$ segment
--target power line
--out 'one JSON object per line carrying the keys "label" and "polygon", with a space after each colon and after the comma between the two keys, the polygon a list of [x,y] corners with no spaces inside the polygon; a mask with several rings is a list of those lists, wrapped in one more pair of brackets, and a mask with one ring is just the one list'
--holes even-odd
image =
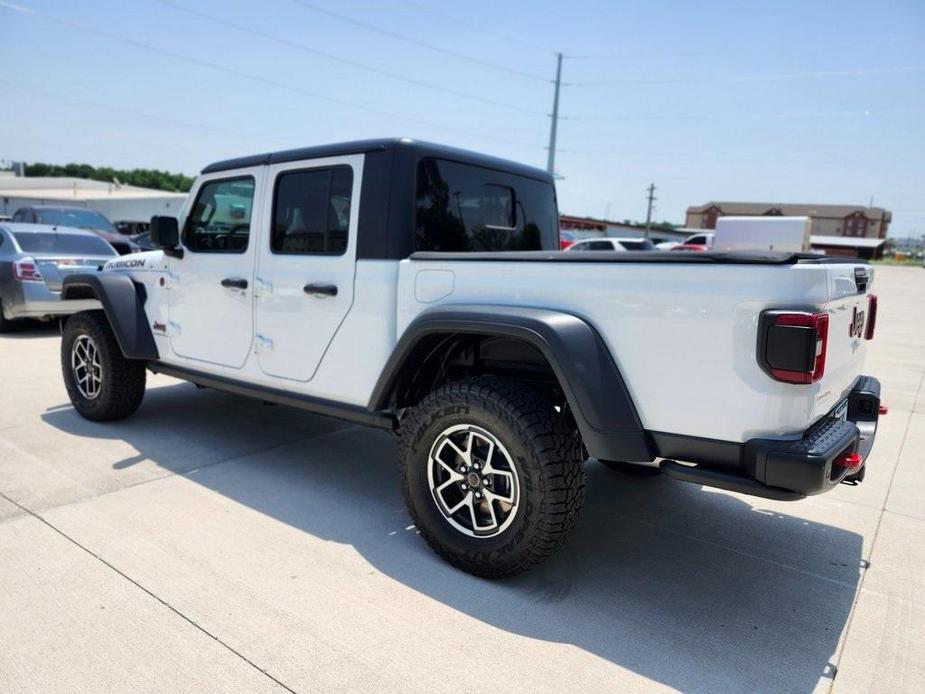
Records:
{"label": "power line", "polygon": [[499,32],[491,28],[473,23],[469,21],[435,8],[427,6],[413,0],[405,0],[405,4],[421,11],[441,17],[451,22],[456,25],[463,26],[473,30],[480,34],[489,35],[503,40],[508,43],[514,43],[547,54],[555,54],[549,48],[528,42],[510,34]]}
{"label": "power line", "polygon": [[242,138],[254,138],[278,146],[284,146],[284,143],[257,133],[245,133],[225,128],[168,117],[123,106],[117,106],[50,91],[20,84],[0,78],[0,83],[9,88],[15,89],[32,94],[40,98],[76,104],[96,110],[107,111],[125,114],[178,126]]}
{"label": "power line", "polygon": [[512,140],[461,129],[376,108],[344,99],[314,92],[258,75],[245,72],[223,65],[168,50],[139,41],[84,25],[4,0],[0,0],[0,7],[40,18],[54,23],[138,48],[150,52],[245,79],[268,86],[274,87],[326,102],[374,113],[420,125],[442,129],[473,137],[538,149],[543,149],[534,143]]}
{"label": "power line", "polygon": [[916,72],[925,70],[925,65],[912,65],[910,66],[894,66],[875,68],[862,68],[807,72],[758,75],[702,77],[696,78],[677,78],[646,80],[594,81],[587,81],[570,86],[638,86],[661,85],[722,83],[739,83],[788,80],[795,79],[810,79],[836,77],[851,77],[900,72]]}
{"label": "power line", "polygon": [[719,112],[703,114],[662,114],[623,116],[559,116],[563,120],[569,120],[605,122],[633,122],[670,121],[699,121],[741,119],[790,119],[844,117],[872,117],[896,115],[914,115],[925,114],[925,109],[898,109],[878,110],[862,109],[858,110],[787,112],[761,112],[753,113]]}
{"label": "power line", "polygon": [[311,47],[305,44],[276,36],[191,8],[183,6],[169,0],[151,0],[151,1],[206,20],[212,23],[229,27],[235,30],[267,40],[286,47],[322,57],[349,66],[417,86],[482,103],[488,105],[534,115],[547,116],[545,112],[519,106],[515,104],[493,100],[482,96],[461,91],[409,77]]}
{"label": "power line", "polygon": [[310,10],[368,30],[413,45],[438,53],[446,55],[491,69],[516,75],[524,78],[546,83],[551,82],[548,78],[511,67],[458,52],[396,32],[392,31],[326,8],[320,7],[304,0],[292,0],[295,4]]}

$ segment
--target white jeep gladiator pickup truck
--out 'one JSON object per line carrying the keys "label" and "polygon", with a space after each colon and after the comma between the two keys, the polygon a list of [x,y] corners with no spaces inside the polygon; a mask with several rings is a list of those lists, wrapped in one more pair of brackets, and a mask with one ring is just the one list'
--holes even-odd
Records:
{"label": "white jeep gladiator pickup truck", "polygon": [[64,282],[64,300],[98,300],[100,309],[76,313],[64,326],[61,357],[64,381],[75,409],[90,420],[114,420],[133,414],[142,402],[147,369],[207,386],[395,431],[399,442],[401,476],[409,512],[424,539],[448,562],[482,577],[516,574],[553,553],[577,519],[584,495],[583,461],[590,457],[619,469],[664,473],[681,480],[776,499],[799,499],[863,477],[880,413],[879,382],[861,373],[866,344],[874,335],[876,297],[870,294],[873,272],[864,262],[798,254],[606,252],[560,253],[554,180],[544,171],[464,151],[402,139],[355,142],[252,156],[211,164],[198,176],[180,218],[154,217],[150,233],[157,250],[111,260],[98,272],[70,275]]}

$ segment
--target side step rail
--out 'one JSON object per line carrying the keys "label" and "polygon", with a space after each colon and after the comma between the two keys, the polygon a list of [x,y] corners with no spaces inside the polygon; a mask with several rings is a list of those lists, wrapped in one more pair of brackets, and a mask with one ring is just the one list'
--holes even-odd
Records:
{"label": "side step rail", "polygon": [[768,486],[748,477],[694,466],[684,465],[673,460],[666,459],[661,462],[660,467],[662,472],[675,479],[679,480],[754,496],[783,501],[796,501],[806,497],[801,493],[777,487]]}

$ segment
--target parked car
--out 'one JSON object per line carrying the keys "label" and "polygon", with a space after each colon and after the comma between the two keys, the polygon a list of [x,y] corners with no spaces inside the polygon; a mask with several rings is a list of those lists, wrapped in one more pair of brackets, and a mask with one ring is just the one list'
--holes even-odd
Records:
{"label": "parked car", "polygon": [[702,233],[690,236],[682,243],[674,246],[670,251],[686,251],[705,252],[710,250],[713,247],[714,233]]}
{"label": "parked car", "polygon": [[677,241],[663,241],[656,244],[656,250],[663,251],[670,251],[682,244]]}
{"label": "parked car", "polygon": [[138,252],[142,249],[117,231],[114,225],[101,213],[87,208],[37,205],[19,208],[13,215],[13,222],[38,224],[68,228],[74,228],[92,231],[109,243],[121,255]]}
{"label": "parked car", "polygon": [[150,221],[132,221],[120,220],[112,223],[118,232],[126,236],[133,237],[149,231],[150,225]]}
{"label": "parked car", "polygon": [[[65,298],[99,298],[103,308],[72,315],[64,326],[61,351],[63,381],[76,412],[92,421],[123,419],[138,410],[144,397],[147,369],[221,390],[386,429],[397,433],[401,486],[415,528],[440,556],[466,571],[485,577],[511,576],[550,556],[577,521],[584,496],[583,462],[589,455],[618,470],[650,471],[653,466],[675,479],[778,500],[795,500],[863,479],[880,412],[880,383],[862,372],[867,343],[874,337],[876,298],[870,291],[875,271],[864,261],[782,253],[561,253],[554,179],[544,170],[460,150],[403,139],[356,142],[242,157],[208,165],[197,179],[179,218],[154,217],[150,234],[158,250],[108,262],[103,270],[66,277]],[[369,465],[386,462],[387,447],[371,456]]]}
{"label": "parked car", "polygon": [[71,274],[93,271],[118,255],[116,251],[106,242],[93,233],[76,229],[59,227],[53,232],[48,226],[14,223],[0,223],[0,332],[9,329],[16,320],[27,318],[47,318],[69,314],[98,306],[97,301],[60,301],[63,278]]}
{"label": "parked car", "polygon": [[561,231],[560,234],[560,250],[567,250],[571,246],[577,241],[577,237],[573,233],[565,231]]}
{"label": "parked car", "polygon": [[628,251],[652,251],[656,249],[655,245],[651,240],[643,238],[601,237],[600,238],[586,239],[576,242],[566,250],[575,251],[605,250]]}
{"label": "parked car", "polygon": [[155,248],[151,240],[150,230],[130,237],[132,242],[138,246],[144,251],[152,250]]}
{"label": "parked car", "polygon": [[616,239],[608,238],[591,238],[577,241],[567,248],[566,250],[570,252],[587,251],[623,251],[628,250],[621,245]]}

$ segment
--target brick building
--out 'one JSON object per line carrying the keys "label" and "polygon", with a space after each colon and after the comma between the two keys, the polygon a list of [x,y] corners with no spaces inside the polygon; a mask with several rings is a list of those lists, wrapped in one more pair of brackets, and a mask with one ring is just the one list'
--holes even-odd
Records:
{"label": "brick building", "polygon": [[811,220],[811,234],[821,236],[837,236],[885,239],[891,219],[891,212],[885,208],[844,205],[727,202],[710,202],[702,205],[688,207],[686,214],[686,227],[702,229],[714,229],[719,216],[808,216]]}

